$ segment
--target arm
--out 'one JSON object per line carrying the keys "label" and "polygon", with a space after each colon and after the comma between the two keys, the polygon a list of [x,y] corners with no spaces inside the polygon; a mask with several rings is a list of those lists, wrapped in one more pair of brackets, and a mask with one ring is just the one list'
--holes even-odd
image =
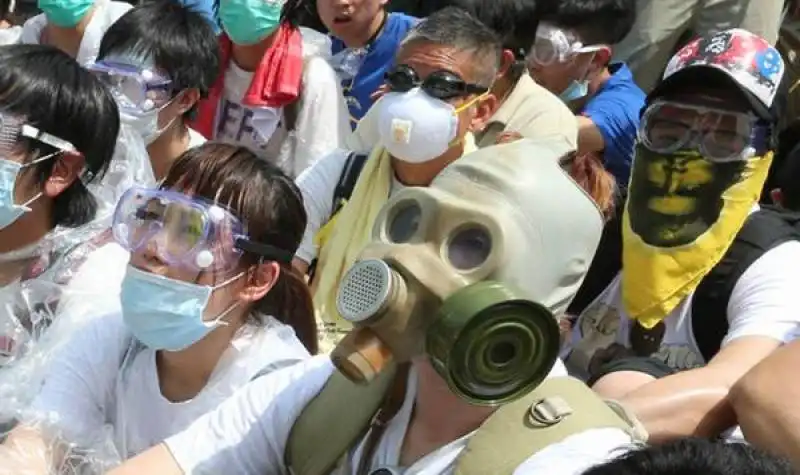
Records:
{"label": "arm", "polygon": [[800,399],[800,381],[796,376],[800,363],[800,341],[796,341],[778,350],[772,355],[757,366],[740,380],[731,392],[731,400],[742,430],[748,442],[755,446],[789,458],[796,467],[800,467],[800,411],[797,406]]}
{"label": "arm", "polygon": [[315,242],[315,238],[320,229],[330,220],[333,210],[333,196],[338,181],[346,162],[349,152],[342,150],[335,150],[316,162],[298,176],[296,183],[301,192],[307,217],[307,223],[303,238],[293,261],[293,265],[304,274],[308,271],[308,267],[317,255],[317,246]]}
{"label": "arm", "polygon": [[721,350],[705,367],[686,371],[659,379],[632,392],[621,399],[622,404],[634,413],[650,434],[651,442],[659,442],[691,435],[705,437],[716,436],[736,423],[734,414],[728,399],[729,390],[747,371],[779,346],[779,342],[771,338],[759,337],[746,337],[733,342]]}
{"label": "arm", "polygon": [[323,58],[314,57],[307,60],[304,66],[301,105],[296,124],[296,143],[293,160],[294,176],[298,176],[318,159],[343,146],[346,138],[350,133],[349,116],[338,79],[334,71]]}
{"label": "arm", "polygon": [[295,420],[308,402],[319,393],[334,369],[328,356],[319,356],[256,379],[238,391],[215,410],[202,416],[184,431],[169,438],[163,443],[139,455],[112,471],[109,475],[128,475],[151,474],[165,475],[194,474],[280,475],[285,474],[284,459],[285,447]]}
{"label": "arm", "polygon": [[576,116],[578,127],[578,153],[602,152],[605,147],[605,140],[599,129],[590,118],[583,116]]}
{"label": "arm", "polygon": [[[64,454],[57,445],[62,441],[90,448],[103,432],[105,398],[118,370],[119,361],[118,326],[109,318],[99,319],[84,327],[78,329],[61,326],[68,320],[58,320],[50,330],[63,333],[68,340],[53,344],[58,351],[58,357],[53,357],[45,377],[44,382],[30,409],[26,411],[21,426],[13,430],[0,451],[0,467],[14,467],[18,465],[26,469],[15,473],[51,473],[52,467],[60,464]],[[43,356],[35,353],[44,349],[34,347],[33,352],[24,357],[35,358]]]}
{"label": "arm", "polygon": [[[793,241],[782,244],[764,254],[749,267],[736,283],[728,304],[729,329],[720,351],[705,367],[662,378],[629,394],[623,401],[639,417],[655,440],[688,435],[715,436],[736,423],[729,395],[731,389],[743,375],[765,358],[783,343],[790,341],[800,328],[800,316],[794,298],[800,283],[800,266],[786,266],[785,262],[800,262],[800,242]],[[701,314],[692,318],[702,318]]]}

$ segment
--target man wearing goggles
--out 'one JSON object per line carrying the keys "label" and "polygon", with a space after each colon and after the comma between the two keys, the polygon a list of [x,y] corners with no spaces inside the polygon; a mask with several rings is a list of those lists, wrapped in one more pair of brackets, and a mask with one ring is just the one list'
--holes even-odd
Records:
{"label": "man wearing goggles", "polygon": [[[490,90],[498,71],[501,53],[500,43],[492,31],[461,9],[447,8],[418,23],[404,40],[396,56],[396,65],[386,75],[386,94],[360,123],[374,129],[379,139],[368,158],[338,151],[318,161],[298,178],[298,185],[304,194],[309,224],[294,264],[305,273],[318,254],[320,258],[314,278],[315,300],[319,314],[332,322],[340,321],[331,303],[342,272],[348,268],[367,239],[380,206],[391,194],[404,186],[427,186],[444,167],[476,148],[472,132],[482,128],[495,111],[496,101]],[[346,194],[339,193],[348,181],[351,186]],[[337,211],[346,199],[347,205]]]}
{"label": "man wearing goggles", "polygon": [[777,51],[763,39],[743,30],[733,29],[695,40],[677,53],[669,63],[662,83],[649,95],[642,118],[622,228],[622,271],[579,318],[564,354],[571,371],[587,379],[602,396],[618,399],[637,414],[655,441],[684,436],[719,436],[735,425],[728,391],[749,369],[795,335],[800,326],[795,296],[800,282],[800,268],[785,263],[800,262],[800,241],[785,221],[768,210],[758,210],[757,203],[770,166],[785,66]]}
{"label": "man wearing goggles", "polygon": [[537,30],[536,39],[528,54],[527,63],[532,75],[545,87],[558,96],[578,115],[578,152],[596,154],[609,172],[615,176],[618,185],[622,190],[627,186],[640,110],[644,103],[644,94],[633,81],[632,74],[624,63],[611,63],[612,46],[626,35],[635,20],[635,0],[603,0],[588,2],[581,0],[565,0],[554,3],[550,10],[546,9],[542,21]]}
{"label": "man wearing goggles", "polygon": [[185,150],[205,143],[205,138],[185,125],[195,112],[197,102],[207,95],[219,68],[219,54],[216,37],[207,20],[200,14],[178,3],[165,1],[143,3],[122,16],[107,32],[100,46],[99,60],[88,67],[110,90],[118,105],[123,123],[130,125],[143,139],[157,180],[162,180],[171,165]]}

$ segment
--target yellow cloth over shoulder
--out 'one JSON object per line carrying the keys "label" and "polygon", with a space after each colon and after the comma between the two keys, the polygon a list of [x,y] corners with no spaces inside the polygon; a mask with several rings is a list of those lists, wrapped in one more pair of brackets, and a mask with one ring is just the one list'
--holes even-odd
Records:
{"label": "yellow cloth over shoulder", "polygon": [[[369,157],[357,181],[350,199],[340,211],[320,231],[317,236],[319,247],[317,273],[312,288],[316,313],[318,318],[324,324],[320,331],[339,333],[347,332],[352,326],[338,315],[335,302],[339,283],[343,275],[355,262],[358,256],[369,241],[373,225],[382,207],[388,201],[393,175],[390,154],[382,147],[375,147]],[[467,134],[464,139],[464,155],[476,150],[473,134]]]}

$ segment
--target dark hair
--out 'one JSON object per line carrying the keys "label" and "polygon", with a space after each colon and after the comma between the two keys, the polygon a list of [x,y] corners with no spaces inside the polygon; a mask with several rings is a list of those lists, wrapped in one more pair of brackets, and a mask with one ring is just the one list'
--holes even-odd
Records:
{"label": "dark hair", "polygon": [[689,475],[789,475],[793,473],[790,463],[767,454],[746,444],[717,442],[702,439],[688,438],[663,445],[650,447],[631,452],[617,459],[587,471],[582,475],[670,475],[674,474]]}
{"label": "dark hair", "polygon": [[499,36],[503,48],[513,52],[517,60],[523,60],[535,41],[536,30],[538,26],[540,13],[538,9],[537,0],[451,0],[450,4],[463,9],[491,29]]}
{"label": "dark hair", "polygon": [[578,34],[583,44],[600,44],[613,45],[622,41],[632,29],[637,16],[636,0],[539,0],[543,14],[542,21],[547,21],[559,27],[571,30]]}
{"label": "dark hair", "polygon": [[[72,143],[84,155],[86,171],[84,181],[76,180],[54,199],[53,226],[78,227],[94,219],[98,204],[84,183],[102,177],[113,158],[119,127],[119,115],[115,102],[102,83],[65,53],[51,46],[26,45],[0,46],[0,112],[25,118],[26,122],[42,131]],[[35,139],[23,139],[21,143],[28,156],[27,161],[59,151]],[[57,154],[54,159],[42,161],[35,166],[40,184],[46,181],[61,156]]]}
{"label": "dark hair", "polygon": [[[249,237],[255,242],[273,246],[294,255],[302,239],[307,220],[301,193],[294,183],[280,168],[257,156],[246,147],[217,143],[208,143],[198,147],[189,149],[175,161],[162,184],[164,188],[183,188],[199,196],[227,204],[246,227]],[[300,340],[312,354],[317,353],[317,334],[312,298],[306,282],[293,268],[290,263],[280,263],[281,273],[276,284],[263,299],[256,304],[258,310],[271,315],[292,327]],[[253,265],[259,262],[260,256],[244,253],[244,264]]]}
{"label": "dark hair", "polygon": [[800,134],[800,121],[780,134],[778,150],[773,160],[765,192],[775,188],[781,189],[783,199],[782,206],[794,211],[800,211]]}
{"label": "dark hair", "polygon": [[[200,13],[173,0],[155,0],[144,2],[130,10],[118,19],[107,31],[102,39],[99,50],[98,59],[103,59],[110,55],[129,54],[142,59],[152,58],[157,69],[163,71],[172,81],[173,95],[187,89],[197,89],[202,99],[207,96],[219,72],[221,55],[217,37],[207,19]],[[183,116],[189,119],[197,107],[193,107]]]}
{"label": "dark hair", "polygon": [[502,46],[498,37],[492,30],[461,8],[453,7],[447,7],[434,13],[411,28],[400,46],[400,50],[410,43],[425,42],[454,48],[458,51],[472,53],[472,62],[470,66],[474,72],[476,81],[483,86],[490,86],[494,80],[500,67],[502,56]]}

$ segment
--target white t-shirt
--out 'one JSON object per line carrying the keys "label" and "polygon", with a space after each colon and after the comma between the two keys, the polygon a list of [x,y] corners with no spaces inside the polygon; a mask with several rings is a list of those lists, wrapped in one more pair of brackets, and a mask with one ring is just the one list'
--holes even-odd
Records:
{"label": "white t-shirt", "polygon": [[[729,328],[721,346],[724,346],[737,339],[748,336],[765,336],[784,343],[793,339],[800,328],[800,313],[795,298],[800,286],[800,266],[787,263],[800,263],[800,241],[791,241],[782,244],[764,253],[744,272],[735,285],[728,302],[727,313]],[[621,301],[621,273],[606,289],[579,317],[574,327],[569,344],[564,349],[562,354],[572,375],[583,378],[588,376],[586,369],[593,352],[614,343],[630,348],[630,331],[633,321],[627,315]],[[661,360],[673,369],[684,370],[701,366],[707,363],[702,356],[693,334],[691,309],[692,295],[683,300],[664,320],[665,332],[659,350],[653,356]],[[582,340],[590,333],[603,335],[590,348]],[[583,344],[583,348],[576,350],[576,345]],[[594,326],[597,330],[589,332]]]}
{"label": "white t-shirt", "polygon": [[[294,366],[253,381],[214,411],[197,420],[185,431],[167,439],[166,444],[178,464],[186,475],[230,473],[240,475],[288,475],[284,462],[284,454],[289,435],[295,421],[304,408],[319,392],[335,369],[328,357],[321,355]],[[616,429],[596,429],[577,434],[549,447],[530,458],[516,470],[516,474],[578,475],[590,467],[603,462],[630,447],[631,439],[623,431]],[[410,378],[404,405],[390,423],[377,448],[371,469],[398,465],[401,446],[410,418],[417,379],[412,371]],[[417,475],[452,474],[455,460],[466,445],[469,435],[443,447],[418,461],[404,473]],[[350,451],[348,467],[340,468],[336,475],[355,475],[363,441]],[[559,361],[550,376],[563,376],[566,371]]]}
{"label": "white t-shirt", "polygon": [[192,149],[193,148],[198,147],[206,143],[207,141],[203,135],[193,129],[189,128],[188,131],[189,136],[189,140],[188,149]]}
{"label": "white t-shirt", "polygon": [[8,45],[15,44],[19,43],[22,32],[22,26],[11,26],[4,29],[0,29],[0,45]]}
{"label": "white t-shirt", "polygon": [[65,315],[69,318],[81,320],[86,317],[97,317],[110,314],[118,314],[121,310],[119,297],[122,283],[130,257],[130,253],[115,242],[109,242],[91,252],[69,281],[63,296],[59,304],[59,316]]}
{"label": "white t-shirt", "polygon": [[244,326],[221,358],[204,389],[192,400],[173,404],[162,396],[155,362],[156,352],[135,341],[125,326],[120,313],[96,318],[75,334],[50,367],[43,386],[32,406],[33,414],[57,414],[60,433],[68,440],[96,447],[110,432],[115,448],[124,460],[184,429],[200,416],[215,407],[267,366],[283,367],[309,357],[307,352],[290,327],[269,316],[263,327]]}
{"label": "white t-shirt", "polygon": [[302,78],[301,96],[298,103],[288,107],[295,107],[297,114],[294,130],[288,131],[286,123],[286,108],[248,107],[241,103],[255,73],[244,71],[232,61],[225,73],[225,88],[217,111],[213,135],[215,140],[244,145],[263,157],[273,160],[291,177],[296,177],[317,159],[342,145],[346,137],[350,134],[349,117],[337,76],[324,57],[319,55],[320,33],[302,27],[304,60]]}
{"label": "white t-shirt", "polygon": [[[311,263],[316,256],[318,251],[314,238],[321,228],[331,219],[333,211],[333,195],[351,151],[337,149],[315,162],[296,179],[296,183],[303,196],[307,219],[307,224],[302,241],[295,256],[307,263]],[[390,192],[390,196],[400,191],[404,186],[393,176]]]}
{"label": "white t-shirt", "polygon": [[[84,65],[91,64],[96,60],[102,38],[109,27],[133,6],[125,2],[105,0],[95,0],[95,11],[84,32],[76,59],[79,64]],[[42,13],[26,21],[19,41],[24,44],[39,44],[44,29],[47,24],[46,16]]]}

